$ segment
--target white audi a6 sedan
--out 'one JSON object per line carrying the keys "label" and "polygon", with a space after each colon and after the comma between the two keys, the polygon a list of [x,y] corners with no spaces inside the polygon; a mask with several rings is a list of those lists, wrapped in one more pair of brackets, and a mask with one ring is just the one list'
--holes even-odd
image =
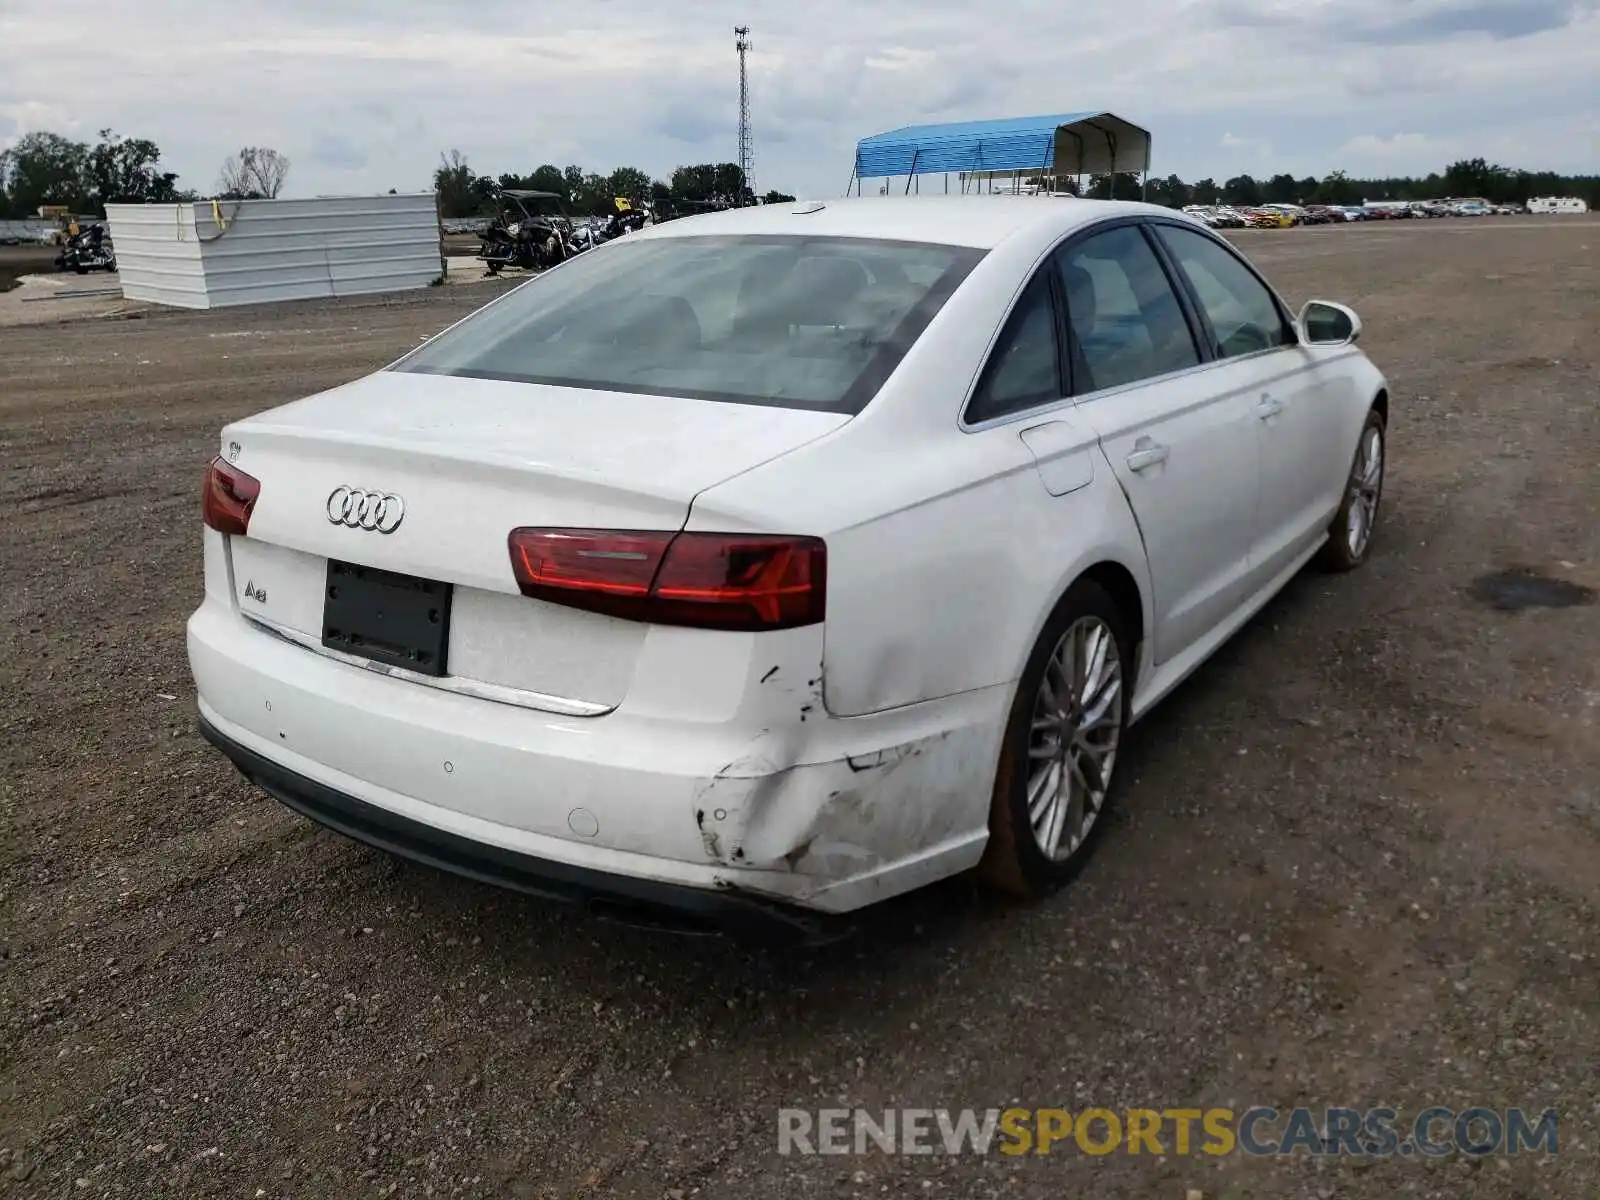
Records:
{"label": "white audi a6 sedan", "polygon": [[1345,570],[1367,557],[1381,495],[1388,397],[1384,380],[1355,345],[1361,325],[1348,308],[1313,300],[1297,316],[1232,246],[1181,213],[1127,202],[876,198],[746,209],[665,224],[596,249],[529,281],[367,378],[227,426],[204,488],[204,600],[187,627],[203,731],[248,777],[292,808],[355,838],[462,874],[627,915],[716,924],[752,919],[808,932],[835,915],[970,868],[1017,893],[1044,891],[1072,876],[1093,844],[1129,727],[1314,557]]}

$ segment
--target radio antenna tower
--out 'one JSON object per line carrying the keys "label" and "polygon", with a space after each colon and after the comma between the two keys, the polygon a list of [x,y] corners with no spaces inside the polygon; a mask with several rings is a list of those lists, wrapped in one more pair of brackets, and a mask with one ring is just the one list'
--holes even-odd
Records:
{"label": "radio antenna tower", "polygon": [[753,148],[746,57],[750,47],[748,26],[737,26],[736,30],[736,47],[739,59],[739,107],[738,162],[744,177],[745,186],[754,194],[753,166]]}

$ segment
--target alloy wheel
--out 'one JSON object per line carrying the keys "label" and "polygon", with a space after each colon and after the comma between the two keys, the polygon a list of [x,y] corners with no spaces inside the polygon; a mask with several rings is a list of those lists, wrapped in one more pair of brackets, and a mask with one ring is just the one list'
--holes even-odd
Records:
{"label": "alloy wheel", "polygon": [[1347,507],[1347,545],[1352,559],[1360,559],[1365,553],[1375,526],[1383,477],[1383,429],[1371,424],[1364,430],[1353,467],[1350,482],[1350,502]]}
{"label": "alloy wheel", "polygon": [[1104,805],[1121,738],[1124,714],[1122,656],[1111,628],[1096,616],[1084,616],[1068,627],[1048,660],[1035,701],[1030,729],[1027,804],[1029,820],[1038,849],[1051,861],[1065,861],[1085,842]]}

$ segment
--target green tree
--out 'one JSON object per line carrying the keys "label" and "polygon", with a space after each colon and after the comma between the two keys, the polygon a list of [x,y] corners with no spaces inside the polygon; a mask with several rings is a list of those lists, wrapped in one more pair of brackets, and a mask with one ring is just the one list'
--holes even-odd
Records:
{"label": "green tree", "polygon": [[1165,178],[1153,178],[1149,180],[1145,198],[1151,203],[1164,205],[1171,208],[1180,209],[1191,202],[1192,189],[1179,177],[1173,174]]}
{"label": "green tree", "polygon": [[20,216],[32,216],[40,205],[66,205],[78,210],[88,207],[89,189],[87,181],[89,147],[48,131],[26,134],[10,149],[0,156],[0,178],[13,212]]}
{"label": "green tree", "polygon": [[566,197],[570,194],[567,180],[561,169],[551,164],[542,164],[526,178],[524,185],[529,190],[547,191]]}
{"label": "green tree", "polygon": [[440,214],[448,219],[474,215],[478,210],[483,198],[474,188],[475,176],[464,155],[458,150],[451,150],[448,155],[442,154],[440,166],[434,171],[434,187],[437,195]]}
{"label": "green tree", "polygon": [[1263,203],[1262,190],[1258,182],[1250,175],[1245,174],[1227,180],[1223,187],[1223,202],[1231,206],[1253,206]]}
{"label": "green tree", "polygon": [[1196,182],[1191,189],[1192,203],[1203,205],[1213,205],[1219,202],[1221,194],[1220,190],[1213,179],[1207,177]]}
{"label": "green tree", "polygon": [[744,179],[743,172],[737,164],[729,163],[716,164],[705,163],[679,167],[674,170],[671,183],[671,194],[687,200],[730,206],[752,204],[756,198]]}
{"label": "green tree", "polygon": [[1137,173],[1120,172],[1114,177],[1103,174],[1091,176],[1085,194],[1087,198],[1102,199],[1137,200],[1143,193],[1143,182]]}
{"label": "green tree", "polygon": [[774,190],[770,190],[761,197],[761,203],[766,204],[791,203],[797,200],[795,196],[787,194]]}
{"label": "green tree", "polygon": [[1299,185],[1291,174],[1281,173],[1271,177],[1261,188],[1263,203],[1295,203],[1299,190]]}
{"label": "green tree", "polygon": [[1351,181],[1343,170],[1334,170],[1322,179],[1314,190],[1313,197],[1318,202],[1335,205],[1353,205],[1361,201],[1358,187]]}
{"label": "green tree", "polygon": [[1481,157],[1452,163],[1446,168],[1443,179],[1448,194],[1457,197],[1481,197],[1492,199],[1493,193],[1499,190],[1500,178],[1506,174],[1505,168],[1490,164]]}
{"label": "green tree", "polygon": [[134,203],[169,202],[177,197],[176,173],[159,171],[160,150],[152,140],[123,138],[109,129],[101,129],[101,141],[88,154],[85,170],[90,206],[103,216],[106,203]]}
{"label": "green tree", "polygon": [[618,196],[637,202],[648,198],[651,192],[652,179],[648,173],[636,167],[622,166],[612,171],[606,186],[613,197]]}
{"label": "green tree", "polygon": [[674,196],[691,201],[709,201],[715,192],[715,166],[711,164],[699,164],[690,166],[680,166],[674,169],[670,180],[671,192]]}

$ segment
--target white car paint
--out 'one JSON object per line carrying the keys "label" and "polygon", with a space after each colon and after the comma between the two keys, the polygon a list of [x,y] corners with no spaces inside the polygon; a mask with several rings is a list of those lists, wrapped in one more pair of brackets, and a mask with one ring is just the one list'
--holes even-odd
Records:
{"label": "white car paint", "polygon": [[[1176,215],[1131,203],[877,199],[762,207],[662,224],[585,255],[617,254],[660,239],[777,234],[938,242],[986,250],[862,412],[848,414],[388,371],[227,426],[220,452],[263,484],[245,537],[204,530],[205,595],[187,630],[201,716],[227,739],[300,776],[439,830],[554,862],[702,889],[735,889],[823,911],[847,911],[976,865],[983,851],[1002,729],[1023,666],[1055,602],[1088,568],[1114,563],[1138,589],[1143,630],[1132,709],[1136,718],[1200,663],[1313,555],[1338,505],[1360,427],[1384,380],[1357,349],[1296,345],[1045,405],[969,428],[961,414],[1022,286],[1064,239],[1108,220]],[[524,525],[815,535],[827,543],[826,621],[756,634],[644,624],[521,596],[507,556],[507,532]],[[367,666],[319,646],[324,575],[329,557],[454,584],[449,676],[434,680]],[[390,537],[330,524],[324,501],[341,484],[403,495],[405,524]],[[1166,452],[1150,469],[1132,470],[1128,458],[1156,444]]]}

